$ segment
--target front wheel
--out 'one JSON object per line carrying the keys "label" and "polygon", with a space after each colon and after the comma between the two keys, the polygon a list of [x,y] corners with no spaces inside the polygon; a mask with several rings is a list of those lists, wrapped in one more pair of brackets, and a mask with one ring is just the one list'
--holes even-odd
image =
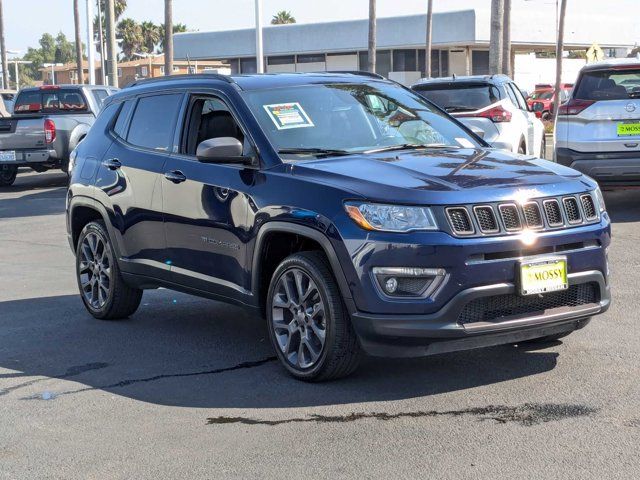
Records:
{"label": "front wheel", "polygon": [[347,376],[357,368],[361,355],[360,347],[338,288],[325,256],[319,252],[301,252],[287,257],[277,268],[272,278],[267,297],[266,314],[270,338],[280,361],[290,374],[296,378],[307,381],[322,381]]}
{"label": "front wheel", "polygon": [[18,170],[17,166],[11,165],[3,165],[0,169],[0,187],[7,187],[13,185],[16,179]]}

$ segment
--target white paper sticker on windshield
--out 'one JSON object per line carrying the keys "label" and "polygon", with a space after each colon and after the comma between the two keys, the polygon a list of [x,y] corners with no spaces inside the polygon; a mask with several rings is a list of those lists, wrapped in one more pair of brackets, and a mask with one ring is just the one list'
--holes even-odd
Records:
{"label": "white paper sticker on windshield", "polygon": [[472,142],[465,138],[455,138],[455,140],[459,143],[461,147],[466,148],[474,148],[474,144]]}
{"label": "white paper sticker on windshield", "polygon": [[308,127],[314,127],[313,123],[302,107],[298,102],[293,102],[291,103],[286,103],[266,105],[263,106],[276,126],[279,130]]}

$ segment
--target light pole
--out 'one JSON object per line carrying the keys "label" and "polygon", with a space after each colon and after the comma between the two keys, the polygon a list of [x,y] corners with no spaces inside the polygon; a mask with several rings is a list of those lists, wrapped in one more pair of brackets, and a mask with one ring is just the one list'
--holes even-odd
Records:
{"label": "light pole", "polygon": [[55,67],[63,66],[63,64],[61,63],[45,63],[44,62],[43,67],[49,68],[50,66],[51,70],[51,85],[55,85]]}
{"label": "light pole", "polygon": [[262,14],[262,0],[255,0],[255,13],[256,35],[256,65],[257,73],[264,73],[263,43],[262,28],[262,24],[261,20]]}
{"label": "light pole", "polygon": [[95,48],[93,26],[93,4],[94,0],[86,0],[86,5],[87,38],[87,56],[88,62],[89,84],[92,85],[96,84],[95,73]]}

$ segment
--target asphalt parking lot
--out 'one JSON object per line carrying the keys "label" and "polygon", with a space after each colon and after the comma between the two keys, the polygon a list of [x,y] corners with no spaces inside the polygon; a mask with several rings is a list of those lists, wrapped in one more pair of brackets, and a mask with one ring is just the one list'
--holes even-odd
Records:
{"label": "asphalt parking lot", "polygon": [[640,190],[606,193],[614,237],[611,253],[613,304],[608,312],[566,339],[537,348],[509,346],[409,360],[367,359],[353,377],[327,384],[304,384],[289,378],[274,360],[262,320],[241,309],[164,290],[145,291],[141,308],[128,322],[102,322],[88,316],[78,295],[64,224],[65,175],[22,173],[12,189],[0,189],[0,478],[311,478],[637,478],[640,467],[640,297]]}

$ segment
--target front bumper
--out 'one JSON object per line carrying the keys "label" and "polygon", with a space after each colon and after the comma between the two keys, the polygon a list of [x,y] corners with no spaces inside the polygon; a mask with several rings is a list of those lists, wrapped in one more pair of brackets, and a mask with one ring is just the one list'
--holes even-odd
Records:
{"label": "front bumper", "polygon": [[478,298],[515,293],[517,289],[513,283],[506,283],[472,288],[462,291],[437,312],[425,315],[381,315],[358,312],[352,314],[352,322],[365,351],[371,355],[391,357],[415,357],[447,352],[477,348],[522,341],[576,330],[586,325],[592,316],[606,311],[610,304],[610,291],[604,275],[599,270],[569,274],[569,286],[587,283],[597,284],[598,294],[598,302],[572,307],[562,307],[526,314],[500,318],[494,322],[482,322],[462,324],[457,321],[465,305]]}
{"label": "front bumper", "polygon": [[572,149],[560,147],[556,149],[556,159],[557,163],[573,168],[589,176],[597,181],[601,187],[611,187],[640,186],[640,152],[606,152],[600,153],[596,152],[588,153],[578,152]]}
{"label": "front bumper", "polygon": [[41,149],[37,150],[15,150],[16,158],[14,161],[4,161],[0,162],[0,165],[27,166],[33,164],[38,164],[58,162],[57,154],[54,149]]}

